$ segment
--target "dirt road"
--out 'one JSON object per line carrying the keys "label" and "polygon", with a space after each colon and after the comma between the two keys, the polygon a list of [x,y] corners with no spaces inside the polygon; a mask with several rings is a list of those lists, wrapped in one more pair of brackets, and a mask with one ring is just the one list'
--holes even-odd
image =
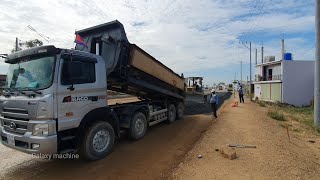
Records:
{"label": "dirt road", "polygon": [[124,138],[116,145],[114,151],[107,157],[99,161],[91,162],[87,162],[80,160],[52,160],[36,159],[26,154],[6,148],[0,144],[0,179],[29,179],[33,178],[38,179],[152,179],[163,176],[167,172],[171,171],[171,167],[175,166],[182,161],[185,155],[199,138],[204,130],[210,126],[212,120],[205,115],[188,116],[170,125],[163,123],[150,128],[145,138],[139,141],[133,142]]}
{"label": "dirt road", "polygon": [[[240,104],[239,107],[232,108],[229,100],[223,108],[218,121],[211,126],[201,139],[189,153],[186,158],[172,174],[171,178],[176,179],[271,179],[320,179],[320,137],[312,135],[312,139],[316,140],[315,144],[307,142],[308,138],[301,137],[291,132],[291,141],[288,140],[286,129],[280,127],[278,122],[266,116],[267,109],[260,107],[254,103],[246,102],[246,104]],[[220,153],[215,151],[215,148],[226,147],[226,144],[245,144],[256,145],[257,149],[241,148],[236,149],[238,158],[234,160],[230,160],[222,157]],[[200,153],[203,157],[201,159],[197,158]]]}
{"label": "dirt road", "polygon": [[[216,122],[208,115],[189,115],[170,125],[163,123],[150,128],[145,138],[135,142],[128,140],[124,137],[116,144],[114,152],[100,161],[90,162],[79,160],[52,160],[38,159],[26,154],[12,150],[0,145],[0,179],[88,179],[216,179],[319,179],[320,169],[320,136],[313,136],[314,144],[307,142],[308,136],[300,137],[291,132],[291,141],[288,141],[285,129],[276,121],[266,116],[267,109],[252,103],[241,104],[236,108],[231,108],[230,104],[233,97],[223,105],[218,114],[219,118]],[[229,143],[257,145],[257,149],[236,149],[239,158],[231,161],[222,157],[215,149],[224,146]],[[200,153],[204,157],[200,159],[196,158]],[[133,101],[129,97],[126,101]]]}

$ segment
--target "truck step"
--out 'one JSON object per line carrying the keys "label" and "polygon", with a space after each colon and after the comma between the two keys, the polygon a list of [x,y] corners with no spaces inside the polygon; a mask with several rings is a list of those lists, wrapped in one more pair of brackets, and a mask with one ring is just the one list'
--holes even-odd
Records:
{"label": "truck step", "polygon": [[149,126],[152,126],[161,122],[167,120],[167,117],[165,117],[158,120],[154,121],[153,121],[149,123]]}
{"label": "truck step", "polygon": [[77,152],[76,151],[76,149],[66,149],[61,151],[60,150],[60,154],[73,153]]}
{"label": "truck step", "polygon": [[66,141],[71,140],[76,138],[76,136],[68,136],[61,138],[62,141]]}

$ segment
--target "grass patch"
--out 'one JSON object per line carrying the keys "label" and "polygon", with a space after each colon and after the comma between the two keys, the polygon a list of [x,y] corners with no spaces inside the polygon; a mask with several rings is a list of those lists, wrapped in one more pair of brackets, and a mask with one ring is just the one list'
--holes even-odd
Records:
{"label": "grass patch", "polygon": [[258,99],[257,103],[258,103],[260,107],[266,107],[266,103],[263,101],[259,101]]}
{"label": "grass patch", "polygon": [[282,113],[278,111],[273,110],[269,110],[267,114],[268,116],[276,120],[281,121],[286,121],[286,119],[283,113]]}
{"label": "grass patch", "polygon": [[316,130],[316,132],[320,133],[320,126],[316,128],[314,125],[314,108],[311,104],[311,106],[296,107],[295,106],[284,103],[277,102],[263,101],[257,99],[259,98],[256,98],[256,103],[257,103],[262,107],[269,107],[268,116],[279,121],[284,121],[288,120],[286,118],[302,123]]}
{"label": "grass patch", "polygon": [[285,128],[288,126],[285,124],[281,124],[283,123],[279,124],[280,127]]}
{"label": "grass patch", "polygon": [[283,107],[279,107],[283,110],[289,113],[298,114],[308,116],[313,116],[314,109],[311,107],[299,107],[285,106],[281,106]]}
{"label": "grass patch", "polygon": [[[274,119],[278,118],[282,119],[281,116],[281,115],[285,117],[282,112],[284,112],[290,119],[304,124],[314,129],[316,129],[317,132],[320,133],[320,126],[319,128],[315,128],[314,125],[314,109],[312,106],[298,107],[292,106],[287,104],[277,103],[269,104],[267,101],[265,105],[267,105],[269,106],[271,110],[269,110],[268,115]],[[280,113],[280,116],[277,115],[279,115]]]}
{"label": "grass patch", "polygon": [[304,123],[309,126],[312,127],[314,127],[314,123],[313,119],[304,119],[303,123]]}
{"label": "grass patch", "polygon": [[311,106],[309,107],[296,107],[288,106],[284,106],[279,108],[281,109],[281,110],[289,114],[290,114],[290,118],[293,120],[303,123],[308,126],[312,128],[316,128],[314,126],[314,119],[313,114],[314,110]]}
{"label": "grass patch", "polygon": [[293,130],[293,131],[298,133],[302,131],[301,130],[297,128],[295,128],[291,130]]}

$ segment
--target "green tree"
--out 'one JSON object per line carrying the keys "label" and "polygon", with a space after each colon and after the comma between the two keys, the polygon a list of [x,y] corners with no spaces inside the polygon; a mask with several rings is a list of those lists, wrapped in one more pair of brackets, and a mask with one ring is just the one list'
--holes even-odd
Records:
{"label": "green tree", "polygon": [[26,48],[30,48],[38,46],[42,46],[43,44],[43,42],[42,41],[38,39],[33,39],[35,40],[30,40],[25,42],[26,46]]}
{"label": "green tree", "polygon": [[[38,46],[42,46],[43,44],[44,43],[40,40],[38,39],[34,39],[27,41],[23,43],[18,43],[21,45],[19,46],[24,45],[25,45],[26,48],[30,48]],[[14,44],[14,48],[10,51],[13,52],[11,53],[16,52],[16,49]],[[20,46],[19,48],[18,46],[18,51],[21,50]]]}

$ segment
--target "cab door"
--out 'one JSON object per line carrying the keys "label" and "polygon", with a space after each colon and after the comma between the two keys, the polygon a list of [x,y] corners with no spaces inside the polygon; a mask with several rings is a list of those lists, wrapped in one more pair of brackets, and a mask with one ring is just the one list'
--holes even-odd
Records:
{"label": "cab door", "polygon": [[82,119],[88,112],[96,107],[95,105],[98,101],[99,92],[96,91],[96,87],[98,86],[96,68],[97,70],[97,60],[93,58],[81,56],[66,54],[61,56],[62,58],[59,69],[59,74],[57,91],[58,129],[60,131],[64,130],[78,127]]}

